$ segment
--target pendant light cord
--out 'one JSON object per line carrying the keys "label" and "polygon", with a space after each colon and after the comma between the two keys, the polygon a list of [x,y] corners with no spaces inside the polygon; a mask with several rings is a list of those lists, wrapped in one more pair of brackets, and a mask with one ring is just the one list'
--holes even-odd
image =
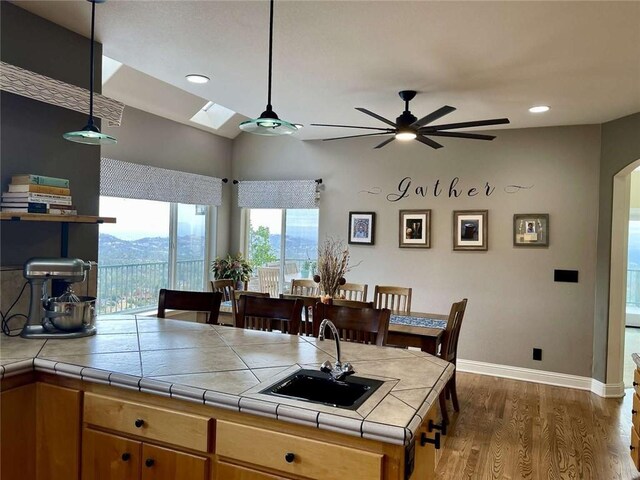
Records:
{"label": "pendant light cord", "polygon": [[94,81],[94,40],[95,18],[95,0],[91,0],[92,6],[91,31],[90,59],[90,94],[89,117],[89,124],[93,126],[93,103]]}
{"label": "pendant light cord", "polygon": [[274,0],[270,0],[270,16],[269,39],[269,59],[268,82],[268,99],[267,110],[272,111],[271,98],[271,94],[272,72],[272,57],[273,35],[273,27],[274,5]]}

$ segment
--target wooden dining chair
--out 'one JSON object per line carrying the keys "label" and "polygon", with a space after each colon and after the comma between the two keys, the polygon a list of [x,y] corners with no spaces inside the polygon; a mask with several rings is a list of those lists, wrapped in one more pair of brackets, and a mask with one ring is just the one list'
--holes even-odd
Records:
{"label": "wooden dining chair", "polygon": [[332,321],[336,327],[340,335],[340,340],[362,343],[367,343],[379,346],[383,346],[386,342],[390,316],[390,311],[386,309],[362,308],[357,308],[327,304],[318,302],[314,308],[313,319],[313,333],[316,338],[319,334],[319,328],[321,323],[324,319],[328,319]]}
{"label": "wooden dining chair", "polygon": [[374,304],[372,300],[371,302],[352,300],[345,299],[341,299],[335,298],[337,299],[331,299],[331,304],[337,306],[341,306],[355,308],[374,308]]}
{"label": "wooden dining chair", "polygon": [[318,296],[310,296],[286,294],[280,294],[279,298],[283,299],[298,300],[302,301],[302,310],[300,330],[301,335],[311,336],[313,334],[312,329],[313,308],[319,300]]}
{"label": "wooden dining chair", "polygon": [[367,296],[368,285],[364,284],[346,283],[338,288],[338,295],[342,298],[349,300],[357,301],[366,302]]}
{"label": "wooden dining chair", "polygon": [[291,290],[290,294],[294,295],[311,297],[315,297],[319,296],[319,284],[312,280],[308,279],[291,279]]}
{"label": "wooden dining chair", "polygon": [[300,330],[300,323],[302,311],[302,302],[299,300],[261,297],[246,295],[241,295],[239,301],[237,322],[235,327],[259,330],[272,331],[275,327],[284,333],[288,333],[294,335],[298,335]]}
{"label": "wooden dining chair", "polygon": [[243,296],[252,296],[265,298],[269,298],[270,294],[265,292],[242,290],[235,290],[233,291],[232,312],[232,317],[234,321],[234,326],[238,325],[239,299]]}
{"label": "wooden dining chair", "polygon": [[212,292],[222,292],[222,300],[227,302],[233,300],[233,293],[235,288],[235,284],[234,280],[230,279],[219,279],[210,281]]}
{"label": "wooden dining chair", "polygon": [[[455,366],[457,362],[457,349],[460,331],[468,299],[464,298],[463,300],[453,303],[450,312],[443,338],[441,350],[438,356],[443,359],[451,363]],[[452,376],[447,383],[444,390],[440,394],[439,401],[444,423],[448,423],[449,421],[446,403],[446,399],[450,397],[455,411],[459,412],[459,405],[456,388],[456,368]]]}
{"label": "wooden dining chair", "polygon": [[213,324],[217,324],[222,296],[222,292],[200,292],[184,291],[161,289],[159,293],[158,307],[157,316],[165,319],[166,309],[207,312],[208,314],[206,323]]}
{"label": "wooden dining chair", "polygon": [[388,308],[395,314],[408,315],[411,310],[411,304],[412,288],[392,286],[384,286],[376,285],[374,291],[374,303],[376,308]]}
{"label": "wooden dining chair", "polygon": [[277,297],[279,293],[280,289],[279,285],[280,279],[280,269],[276,267],[258,267],[258,275],[259,285],[260,291],[264,292],[269,293],[271,297]]}

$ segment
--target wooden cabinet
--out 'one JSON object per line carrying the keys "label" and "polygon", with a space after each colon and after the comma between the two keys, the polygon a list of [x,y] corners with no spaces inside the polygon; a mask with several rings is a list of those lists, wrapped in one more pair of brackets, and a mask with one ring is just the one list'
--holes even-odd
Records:
{"label": "wooden cabinet", "polygon": [[[209,450],[209,433],[212,420],[210,418],[86,392],[84,406],[84,439],[82,465],[82,480],[205,480],[209,478],[210,459],[206,454]],[[154,445],[153,441],[175,445],[178,449]],[[200,451],[206,455],[199,455],[179,450],[181,448]],[[106,429],[114,433],[106,433],[95,428]]]}
{"label": "wooden cabinet", "polygon": [[81,404],[82,392],[71,389],[43,383],[33,383],[5,391],[0,394],[1,410],[1,442],[0,477],[5,480],[57,480],[79,480],[80,452]]}
{"label": "wooden cabinet", "polygon": [[637,470],[640,470],[640,392],[640,368],[637,368],[634,372],[634,379],[633,383],[634,389],[631,416],[632,414],[631,441],[630,450],[632,459]]}

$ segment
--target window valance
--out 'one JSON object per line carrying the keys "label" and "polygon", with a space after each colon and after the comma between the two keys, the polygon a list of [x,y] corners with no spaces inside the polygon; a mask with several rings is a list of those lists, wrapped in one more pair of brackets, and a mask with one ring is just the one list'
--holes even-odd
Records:
{"label": "window valance", "polygon": [[245,208],[262,208],[297,209],[318,208],[319,204],[318,182],[315,180],[282,180],[280,181],[242,181],[238,182],[238,206]]}
{"label": "window valance", "polygon": [[106,196],[152,200],[176,203],[220,206],[222,202],[222,179],[218,178],[126,162],[108,158],[102,158],[100,169],[100,194]]}

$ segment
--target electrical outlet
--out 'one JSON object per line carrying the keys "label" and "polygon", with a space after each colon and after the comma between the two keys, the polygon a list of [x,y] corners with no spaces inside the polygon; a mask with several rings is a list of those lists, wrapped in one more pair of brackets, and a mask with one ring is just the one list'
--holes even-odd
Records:
{"label": "electrical outlet", "polygon": [[542,349],[538,348],[533,348],[533,360],[541,361],[542,359]]}

